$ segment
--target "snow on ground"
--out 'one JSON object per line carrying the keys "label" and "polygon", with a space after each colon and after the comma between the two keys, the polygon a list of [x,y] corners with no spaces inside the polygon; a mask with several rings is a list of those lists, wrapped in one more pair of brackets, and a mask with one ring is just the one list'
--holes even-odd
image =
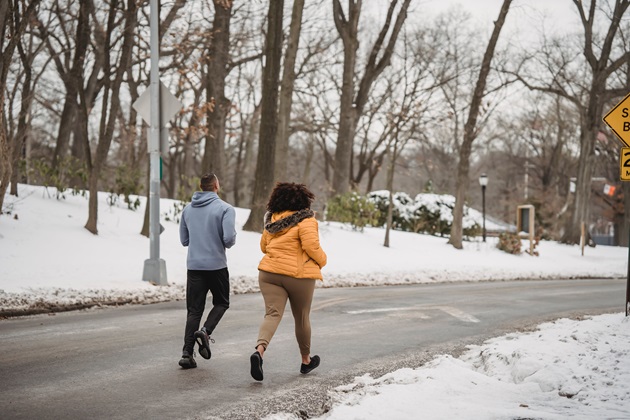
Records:
{"label": "snow on ground", "polygon": [[[472,347],[459,358],[443,355],[416,369],[402,369],[377,378],[363,376],[330,392],[330,410],[322,419],[518,419],[630,419],[630,320],[621,314],[600,315],[580,321],[564,319],[542,325],[534,332],[509,334]],[[149,255],[149,240],[139,234],[143,220],[143,208],[132,212],[119,200],[113,207],[107,204],[107,193],[99,194],[99,235],[93,235],[83,228],[87,218],[87,198],[66,193],[66,199],[56,200],[54,189],[20,185],[18,198],[7,195],[5,202],[10,214],[0,215],[0,314],[10,312],[119,303],[147,303],[184,298],[186,249],[180,245],[173,200],[161,200],[162,225],[166,228],[160,240],[161,257],[166,260],[169,286],[154,286],[141,280],[144,261]],[[538,247],[540,257],[510,255],[497,249],[495,239],[464,243],[464,250],[455,250],[443,238],[396,231],[391,232],[391,248],[383,248],[384,229],[370,228],[357,232],[342,224],[322,222],[320,226],[321,242],[329,257],[329,265],[323,269],[323,287],[464,281],[591,277],[626,277],[628,249],[602,246],[587,248],[583,257],[579,248],[543,241]],[[248,210],[237,209],[237,243],[228,253],[232,293],[257,292],[257,264],[262,255],[258,246],[260,234],[240,230],[248,215]],[[298,419],[293,413],[276,413],[267,419]]]}
{"label": "snow on ground", "polygon": [[[87,219],[87,198],[66,192],[65,199],[55,199],[55,189],[20,184],[18,197],[6,195],[5,207],[11,214],[0,215],[0,311],[116,303],[149,303],[183,298],[186,278],[186,249],[179,242],[175,200],[161,199],[161,224],[166,228],[160,237],[160,255],[166,262],[169,286],[157,287],[141,280],[144,260],[149,258],[149,239],[139,234],[144,218],[144,197],[139,198],[142,204],[138,210],[129,210],[121,198],[110,207],[107,193],[99,193],[98,236],[83,229]],[[537,247],[541,256],[511,255],[496,249],[496,238],[488,238],[487,242],[464,242],[464,250],[455,250],[444,238],[407,232],[391,231],[390,248],[383,247],[384,228],[367,228],[361,233],[345,225],[333,222],[320,222],[321,247],[327,252],[329,264],[323,269],[324,279],[322,287],[494,280],[592,277],[602,278],[625,277],[628,257],[626,248],[601,246],[586,249],[582,257],[579,247],[544,241]],[[260,234],[241,231],[250,210],[238,208],[237,213],[237,244],[227,252],[232,293],[258,292],[257,266],[262,254],[259,248]],[[523,241],[523,248],[528,247],[528,241]]]}
{"label": "snow on ground", "polygon": [[[630,413],[630,319],[621,314],[606,314],[580,321],[564,319],[540,325],[537,330],[527,333],[514,333],[490,340],[479,346],[470,346],[468,351],[457,359],[447,355],[439,356],[423,366],[415,369],[402,369],[375,379],[368,374],[329,392],[331,410],[317,419],[338,420],[423,419],[427,420],[476,419],[571,419],[582,420],[605,419],[630,419]],[[296,420],[301,417],[290,413],[275,413],[264,420]]]}

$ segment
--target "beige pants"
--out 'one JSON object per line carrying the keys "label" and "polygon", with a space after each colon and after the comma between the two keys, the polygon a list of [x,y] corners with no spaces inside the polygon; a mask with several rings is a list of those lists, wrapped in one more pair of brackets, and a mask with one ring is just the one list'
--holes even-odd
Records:
{"label": "beige pants", "polygon": [[276,331],[285,310],[287,299],[289,300],[295,323],[295,333],[301,355],[310,355],[311,332],[310,319],[310,312],[316,279],[299,279],[283,275],[259,271],[259,285],[265,304],[265,315],[259,331],[257,346],[262,344],[266,349]]}

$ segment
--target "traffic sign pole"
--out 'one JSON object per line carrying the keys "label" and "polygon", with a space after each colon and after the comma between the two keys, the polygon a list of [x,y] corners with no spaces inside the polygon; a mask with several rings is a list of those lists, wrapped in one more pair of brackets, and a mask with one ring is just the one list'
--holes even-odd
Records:
{"label": "traffic sign pole", "polygon": [[150,157],[149,162],[150,166],[149,219],[150,258],[145,261],[143,276],[143,280],[160,285],[167,285],[165,260],[160,259],[160,249],[159,236],[162,230],[159,220],[160,186],[162,175],[162,155],[168,152],[168,132],[164,125],[182,108],[182,104],[159,79],[158,0],[151,0],[150,7],[150,47],[151,51],[150,86],[134,103],[133,107],[149,126],[148,152]]}
{"label": "traffic sign pole", "polygon": [[630,313],[630,233],[629,235],[629,242],[628,251],[629,249],[628,258],[628,265],[627,278],[626,297],[626,308],[625,313],[626,317],[628,317]]}
{"label": "traffic sign pole", "polygon": [[149,226],[150,250],[150,258],[144,261],[143,280],[158,285],[168,285],[165,260],[160,259],[160,248],[159,237],[160,233],[159,214],[160,190],[160,146],[161,112],[159,69],[159,9],[158,0],[150,0],[150,7],[150,64],[150,93],[151,97],[150,110],[149,150],[150,158]]}

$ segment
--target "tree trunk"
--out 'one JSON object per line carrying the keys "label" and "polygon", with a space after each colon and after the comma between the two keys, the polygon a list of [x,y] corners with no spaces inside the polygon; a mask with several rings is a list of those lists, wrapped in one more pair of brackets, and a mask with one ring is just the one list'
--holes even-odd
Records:
{"label": "tree trunk", "polygon": [[358,39],[358,25],[362,4],[361,0],[355,1],[349,1],[348,20],[345,20],[339,0],[333,0],[333,9],[336,26],[344,45],[344,61],[342,79],[342,87],[340,101],[340,116],[339,129],[335,154],[332,188],[335,194],[344,194],[349,190],[350,180],[350,156],[356,128],[355,113],[353,104],[355,91],[354,83],[357,51],[359,46]]}
{"label": "tree trunk", "polygon": [[4,116],[5,86],[6,88],[9,69],[16,47],[40,2],[40,0],[32,0],[24,11],[20,13],[19,8],[20,2],[16,0],[5,0],[0,2],[0,106],[0,214],[2,214],[4,199],[11,178],[12,170],[12,147],[7,136],[6,122]]}
{"label": "tree trunk", "polygon": [[237,156],[236,170],[234,172],[234,178],[233,182],[234,188],[234,205],[239,208],[242,204],[246,206],[251,206],[251,202],[243,203],[244,193],[248,188],[247,183],[249,179],[250,168],[253,164],[252,160],[254,140],[257,134],[259,124],[261,108],[260,104],[257,104],[249,120],[243,120],[241,125],[242,129],[241,139]]}
{"label": "tree trunk", "polygon": [[280,97],[278,118],[279,118],[276,146],[275,169],[275,181],[286,181],[289,144],[289,128],[291,117],[292,99],[296,75],[294,70],[295,66],[299,43],[302,21],[302,16],[305,0],[294,0],[288,43],[284,63]]}
{"label": "tree trunk", "polygon": [[143,220],[143,225],[140,234],[148,238],[150,237],[150,192],[149,194],[151,181],[150,172],[149,167],[146,172],[146,185],[145,183],[147,193],[146,195],[145,210]]}
{"label": "tree trunk", "polygon": [[302,176],[301,183],[308,185],[311,172],[312,161],[314,154],[314,141],[309,141],[307,145],[306,158],[304,164]]}
{"label": "tree trunk", "polygon": [[74,121],[76,113],[76,107],[77,85],[76,82],[68,84],[70,85],[66,94],[64,106],[61,116],[58,134],[52,161],[52,168],[58,171],[60,163],[67,154],[70,142],[70,137],[74,128]]}
{"label": "tree trunk", "polygon": [[368,169],[368,180],[366,188],[366,193],[373,191],[374,180],[380,171],[381,167],[383,163],[385,152],[381,152],[374,158],[370,165]]}
{"label": "tree trunk", "polygon": [[[397,142],[398,141],[394,140],[394,149],[392,153],[390,149],[388,170],[387,179],[387,188],[389,192],[389,200],[387,216],[386,229],[384,244],[385,248],[390,246],[390,232],[392,227],[393,219],[393,185],[395,169],[395,162],[397,158]],[[392,148],[390,146],[388,149]]]}
{"label": "tree trunk", "polygon": [[17,185],[20,180],[20,172],[19,164],[20,158],[24,158],[24,149],[26,144],[26,140],[30,129],[30,124],[28,120],[33,99],[32,90],[32,73],[31,69],[32,61],[28,59],[22,47],[18,44],[18,49],[24,68],[25,76],[22,85],[21,103],[18,118],[18,127],[13,146],[11,186],[10,194],[18,197],[18,190]]}
{"label": "tree trunk", "polygon": [[450,238],[448,243],[452,245],[457,249],[462,249],[463,227],[463,210],[467,192],[469,185],[469,175],[470,157],[472,148],[472,144],[478,134],[477,129],[477,121],[482,100],[485,94],[485,88],[496,46],[501,31],[506,19],[512,0],[504,0],[483,58],[479,75],[472,98],[468,116],[464,129],[464,136],[459,155],[459,162],[457,172],[456,185],[455,204],[453,210],[453,219]]}
{"label": "tree trunk", "polygon": [[0,121],[3,121],[0,125],[0,214],[3,214],[3,209],[4,197],[8,188],[8,185],[10,181],[11,173],[11,154],[12,152],[7,138],[6,127],[3,120],[4,110],[4,89],[0,89]]}
{"label": "tree trunk", "polygon": [[[66,89],[64,108],[61,117],[55,150],[53,155],[52,164],[53,169],[59,169],[59,164],[67,154],[70,143],[70,138],[75,126],[74,122],[76,117],[78,104],[77,101],[78,90],[83,88],[83,76],[86,53],[89,45],[91,29],[90,26],[90,2],[82,1],[80,4],[76,36],[76,46],[71,68],[65,74],[58,63],[58,71]],[[50,51],[52,55],[56,52]]]}
{"label": "tree trunk", "polygon": [[463,236],[463,209],[466,198],[466,192],[468,191],[470,158],[472,147],[472,140],[466,141],[466,137],[460,149],[459,158],[459,163],[457,169],[456,185],[455,204],[453,210],[453,220],[451,230],[451,235],[449,241],[455,248],[459,249],[463,248],[462,240]]}
{"label": "tree trunk", "polygon": [[225,96],[225,81],[228,72],[229,50],[230,22],[232,11],[232,1],[213,0],[215,12],[213,24],[211,44],[209,50],[209,57],[207,78],[206,97],[208,102],[214,100],[214,107],[208,107],[207,115],[208,131],[202,165],[202,172],[213,172],[220,176],[224,173],[224,150],[226,117],[231,104]]}
{"label": "tree trunk", "polygon": [[268,17],[268,28],[266,40],[265,55],[266,59],[263,74],[260,135],[252,206],[250,216],[242,229],[249,231],[262,232],[266,202],[273,186],[274,178],[275,154],[275,145],[278,122],[277,108],[278,102],[278,88],[282,47],[282,21],[284,0],[270,1]]}
{"label": "tree trunk", "polygon": [[248,199],[245,206],[251,208],[253,205],[253,197],[255,169],[257,156],[255,147],[256,143],[255,139],[260,136],[261,102],[255,109],[252,118],[250,134],[246,143],[245,150],[243,180],[245,182],[244,189],[247,194],[246,196]]}
{"label": "tree trunk", "polygon": [[[137,5],[135,0],[129,0],[125,12],[123,38],[123,43],[120,55],[120,61],[116,70],[115,77],[112,82],[106,82],[106,85],[111,83],[111,86],[107,86],[103,100],[103,112],[101,120],[101,129],[94,162],[90,175],[89,185],[90,189],[89,196],[89,213],[85,228],[93,234],[97,234],[98,202],[98,182],[102,169],[105,164],[113,136],[116,122],[120,107],[120,88],[125,73],[131,60],[137,17]],[[117,0],[113,0],[108,21],[108,37],[111,36],[115,21],[117,6]],[[105,77],[109,79],[109,59],[106,59],[106,69]],[[111,105],[107,113],[108,89],[111,93]],[[106,42],[105,51],[109,52],[109,38]]]}
{"label": "tree trunk", "polygon": [[[575,244],[580,243],[581,231],[580,227],[583,222],[588,227],[589,221],[591,190],[591,181],[594,159],[595,159],[594,148],[599,130],[600,118],[595,115],[602,115],[603,105],[599,99],[596,99],[596,95],[591,95],[591,102],[599,102],[595,104],[591,103],[587,112],[586,120],[581,131],[580,138],[580,152],[578,162],[575,199],[570,217],[561,241],[562,243]],[[594,87],[592,92],[597,90]]]}

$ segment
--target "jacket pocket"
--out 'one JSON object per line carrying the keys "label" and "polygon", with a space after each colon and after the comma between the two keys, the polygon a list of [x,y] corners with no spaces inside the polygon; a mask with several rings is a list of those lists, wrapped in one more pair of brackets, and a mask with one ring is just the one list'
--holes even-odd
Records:
{"label": "jacket pocket", "polygon": [[298,273],[297,277],[300,278],[304,277],[306,267],[309,262],[313,261],[313,259],[304,251],[302,251],[298,256]]}

